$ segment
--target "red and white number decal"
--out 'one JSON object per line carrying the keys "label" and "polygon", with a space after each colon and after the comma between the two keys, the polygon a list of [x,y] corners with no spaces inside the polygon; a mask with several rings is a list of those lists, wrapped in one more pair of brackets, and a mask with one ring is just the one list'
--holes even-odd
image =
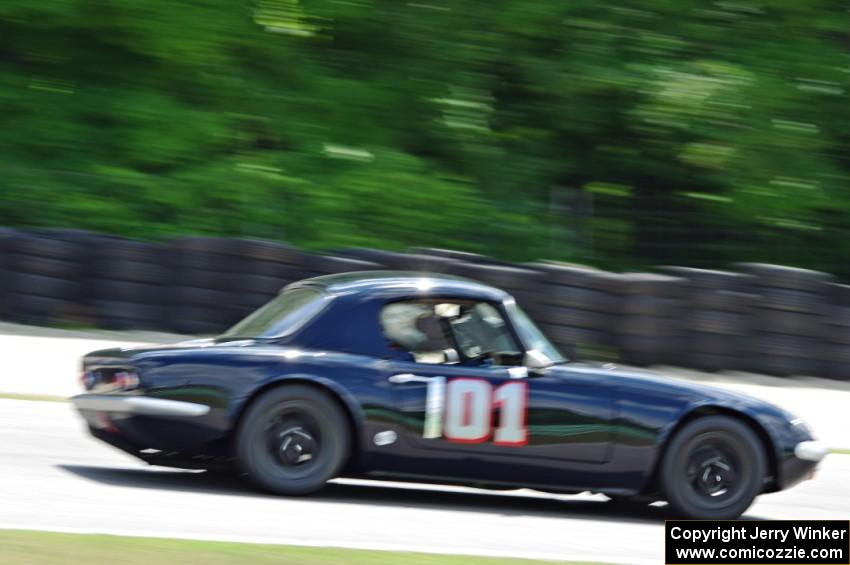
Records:
{"label": "red and white number decal", "polygon": [[491,401],[492,389],[488,381],[476,379],[456,379],[449,381],[447,388],[444,427],[443,433],[446,439],[460,443],[478,443],[486,441],[490,435],[492,414]]}
{"label": "red and white number decal", "polygon": [[500,422],[494,433],[494,443],[498,445],[515,446],[527,445],[527,427],[526,423],[527,409],[527,382],[510,382],[495,389],[493,396],[493,402],[494,408],[500,408]]}
{"label": "red and white number decal", "polygon": [[[459,443],[481,443],[486,441],[492,436],[494,445],[519,446],[527,445],[527,382],[509,382],[494,389],[487,380],[461,378],[448,381],[446,389],[443,435],[448,441]],[[493,430],[493,423],[496,409],[499,410],[498,426]]]}

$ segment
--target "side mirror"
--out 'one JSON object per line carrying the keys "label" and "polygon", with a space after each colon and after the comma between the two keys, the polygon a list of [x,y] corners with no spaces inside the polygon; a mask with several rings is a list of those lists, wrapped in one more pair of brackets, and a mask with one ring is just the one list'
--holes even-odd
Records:
{"label": "side mirror", "polygon": [[540,351],[532,349],[526,352],[523,358],[523,365],[529,369],[534,370],[540,370],[545,369],[553,365],[553,361],[546,355]]}

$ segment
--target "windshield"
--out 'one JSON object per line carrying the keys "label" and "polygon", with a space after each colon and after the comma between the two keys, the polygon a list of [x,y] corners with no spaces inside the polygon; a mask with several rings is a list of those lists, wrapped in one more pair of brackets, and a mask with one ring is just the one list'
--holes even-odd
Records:
{"label": "windshield", "polygon": [[272,300],[239,322],[219,337],[228,338],[282,337],[291,333],[305,324],[323,309],[328,300],[327,296],[313,288],[295,288],[289,290],[285,290]]}
{"label": "windshield", "polygon": [[516,332],[527,350],[536,350],[546,355],[551,360],[556,363],[566,362],[566,360],[520,307],[510,300],[505,306],[513,322]]}

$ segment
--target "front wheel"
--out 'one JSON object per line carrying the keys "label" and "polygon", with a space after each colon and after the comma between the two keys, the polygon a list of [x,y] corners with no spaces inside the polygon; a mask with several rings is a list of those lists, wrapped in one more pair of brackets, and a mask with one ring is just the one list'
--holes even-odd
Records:
{"label": "front wheel", "polygon": [[736,519],[750,506],[757,495],[761,493],[766,473],[766,457],[760,440],[750,427],[740,421],[724,416],[711,416],[698,419],[687,424],[673,437],[666,451],[660,470],[660,482],[663,493],[674,512],[686,518],[695,519]]}
{"label": "front wheel", "polygon": [[265,393],[250,406],[237,432],[236,451],[240,466],[252,481],[265,490],[284,495],[304,495],[318,490],[338,474],[349,454],[351,437],[346,418],[338,404],[327,394],[312,387],[301,385],[286,385]]}

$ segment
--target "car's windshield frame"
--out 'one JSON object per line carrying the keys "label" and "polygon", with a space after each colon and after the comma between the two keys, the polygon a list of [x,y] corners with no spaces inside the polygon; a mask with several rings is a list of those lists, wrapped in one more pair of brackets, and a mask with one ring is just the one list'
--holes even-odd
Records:
{"label": "car's windshield frame", "polygon": [[509,323],[525,351],[536,350],[544,354],[555,364],[566,363],[568,361],[537,326],[530,317],[520,307],[513,298],[508,298],[502,304]]}

